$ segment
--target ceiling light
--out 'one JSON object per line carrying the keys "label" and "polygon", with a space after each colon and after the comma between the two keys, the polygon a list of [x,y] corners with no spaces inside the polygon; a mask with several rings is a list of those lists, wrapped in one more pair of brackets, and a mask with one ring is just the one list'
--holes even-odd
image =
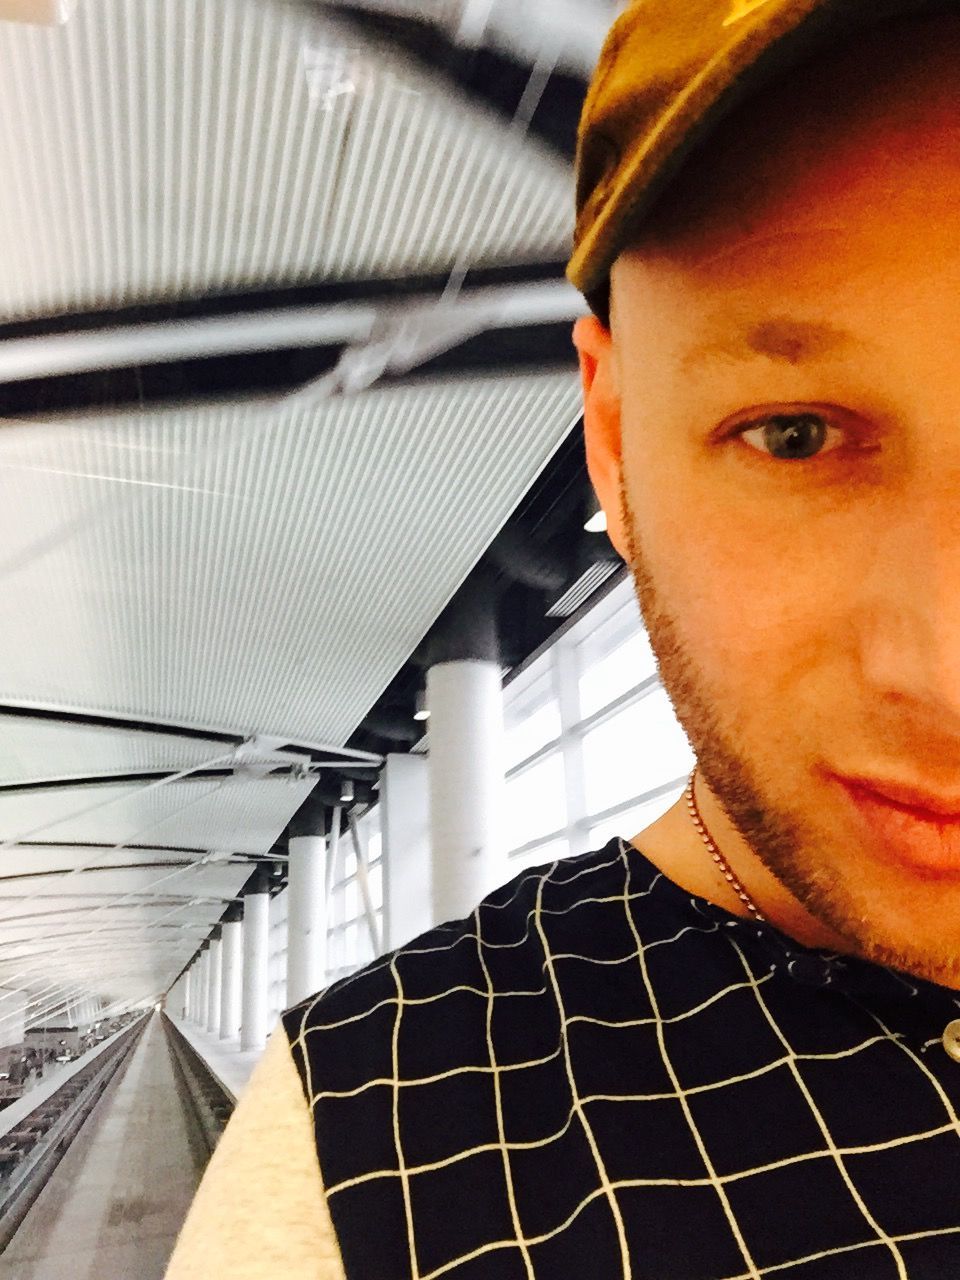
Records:
{"label": "ceiling light", "polygon": [[352,803],[354,799],[354,785],[351,780],[346,779],[341,782],[340,797],[341,803]]}
{"label": "ceiling light", "polygon": [[426,705],[426,697],[424,689],[417,692],[415,705],[414,720],[419,721],[426,721],[430,716],[430,712]]}
{"label": "ceiling light", "polygon": [[591,489],[588,500],[586,512],[587,517],[584,524],[584,530],[590,533],[601,533],[607,531],[607,523],[606,514],[601,507],[594,493]]}

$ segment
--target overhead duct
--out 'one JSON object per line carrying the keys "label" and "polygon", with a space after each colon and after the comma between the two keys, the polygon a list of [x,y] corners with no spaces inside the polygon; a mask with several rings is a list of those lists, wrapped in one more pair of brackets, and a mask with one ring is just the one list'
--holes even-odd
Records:
{"label": "overhead duct", "polygon": [[519,522],[510,522],[498,535],[488,549],[486,557],[513,581],[523,585],[548,592],[555,592],[561,589],[569,577],[569,570],[564,557],[554,549],[537,543]]}
{"label": "overhead duct", "polygon": [[[241,892],[242,897],[254,894],[270,893],[270,876],[266,865],[259,865],[244,886]],[[206,942],[201,950],[207,946]]]}
{"label": "overhead duct", "polygon": [[[443,611],[429,634],[425,647],[419,650],[427,667],[446,662],[472,660],[499,662],[500,651],[496,607],[501,587],[496,569],[484,560],[476,568]],[[419,729],[414,737],[420,738]]]}
{"label": "overhead duct", "polygon": [[[421,735],[421,731],[411,718],[410,714],[399,708],[387,708],[376,708],[364,719],[364,727],[370,732],[391,742],[412,743],[418,740]],[[340,770],[338,775],[362,782],[369,780],[369,774],[361,774]]]}
{"label": "overhead duct", "polygon": [[327,818],[327,803],[324,797],[317,792],[322,788],[322,778],[304,803],[291,819],[287,829],[288,836],[294,838],[325,833]]}
{"label": "overhead duct", "polygon": [[[323,775],[307,800],[289,822],[286,832],[287,839],[317,835],[329,836],[333,813],[336,808],[342,808],[342,778],[339,771],[331,771]],[[371,781],[358,781],[352,783],[354,790],[353,805],[365,807],[373,803],[377,797]]]}
{"label": "overhead duct", "polygon": [[342,779],[347,778],[359,783],[372,785],[377,780],[379,773],[379,767],[371,766],[365,769],[351,768],[337,768],[337,776]]}

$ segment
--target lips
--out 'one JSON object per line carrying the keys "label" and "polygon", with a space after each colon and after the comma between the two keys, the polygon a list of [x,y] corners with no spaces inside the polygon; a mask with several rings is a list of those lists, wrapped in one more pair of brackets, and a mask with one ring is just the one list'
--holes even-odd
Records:
{"label": "lips", "polygon": [[882,860],[925,877],[960,876],[960,802],[934,796],[900,784],[866,782],[860,779],[835,776],[835,781],[853,809],[864,843]]}
{"label": "lips", "polygon": [[877,783],[865,779],[849,778],[840,778],[846,785],[866,791],[878,798],[904,809],[916,812],[918,816],[930,818],[932,816],[960,820],[960,799],[953,801],[940,798],[905,785],[893,783]]}

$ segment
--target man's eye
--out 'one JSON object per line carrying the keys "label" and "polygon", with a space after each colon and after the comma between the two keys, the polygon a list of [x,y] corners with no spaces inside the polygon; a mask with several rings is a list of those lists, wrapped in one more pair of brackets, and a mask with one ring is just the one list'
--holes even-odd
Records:
{"label": "man's eye", "polygon": [[752,447],[779,461],[804,461],[835,448],[842,442],[843,433],[837,428],[830,425],[823,416],[813,413],[770,415],[742,429],[737,433]]}

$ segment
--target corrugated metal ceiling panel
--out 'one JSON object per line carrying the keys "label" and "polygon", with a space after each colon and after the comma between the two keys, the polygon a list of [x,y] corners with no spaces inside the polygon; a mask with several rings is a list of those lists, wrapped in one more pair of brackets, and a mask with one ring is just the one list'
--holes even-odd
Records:
{"label": "corrugated metal ceiling panel", "polygon": [[[5,891],[4,880],[12,876],[27,876],[49,877],[52,884],[54,875],[86,866],[92,862],[98,867],[127,866],[146,866],[152,868],[154,864],[180,863],[199,857],[201,853],[187,853],[173,849],[138,849],[125,848],[114,853],[87,845],[74,846],[52,845],[48,847],[18,847],[0,850],[0,892]],[[157,867],[156,875],[164,874],[163,867]]]}
{"label": "corrugated metal ceiling panel", "polygon": [[[220,901],[224,904],[233,898],[250,873],[251,864],[246,863],[172,867],[135,866],[120,869],[116,865],[94,867],[72,876],[58,875],[20,879],[0,878],[0,916],[7,917],[13,903],[28,897],[35,903],[44,903],[38,910],[50,911],[60,906],[96,908],[105,901],[122,898],[127,902],[141,902],[149,909],[160,909],[157,904],[202,897]],[[123,853],[109,859],[114,865]]]}
{"label": "corrugated metal ceiling panel", "polygon": [[[5,426],[0,431],[0,702],[88,711],[308,742],[344,743],[488,545],[579,415],[579,392],[572,372],[392,387],[311,406],[226,406]],[[66,27],[46,30],[0,23],[0,320],[277,285],[443,273],[456,266],[555,260],[566,254],[571,228],[570,176],[564,162],[386,49],[373,49],[324,11],[280,0],[89,0]],[[142,999],[166,988],[249,873],[249,867],[147,867],[182,856],[163,852],[58,847],[0,849],[0,979],[84,983],[108,998]],[[265,853],[314,784],[246,779],[184,781],[148,794],[139,787],[0,794],[0,838],[176,845]],[[217,744],[3,718],[0,723],[0,782],[189,767],[227,752]],[[72,871],[122,862],[141,864],[136,871]],[[123,801],[80,816],[98,797]]]}
{"label": "corrugated metal ceiling panel", "polygon": [[60,29],[0,23],[0,227],[0,316],[13,317],[120,306],[143,300],[241,289],[269,283],[403,276],[447,270],[465,253],[472,264],[558,259],[567,251],[572,225],[570,181],[566,164],[384,48],[372,48],[319,9],[275,0],[93,0]]}
{"label": "corrugated metal ceiling panel", "polygon": [[6,621],[0,632],[0,702],[83,707],[159,721],[275,735],[293,741],[343,743],[423,636],[576,420],[580,410],[578,381],[572,372],[388,386],[367,394],[272,411],[234,406],[7,427],[0,431],[0,571]]}
{"label": "corrugated metal ceiling panel", "polygon": [[[0,841],[22,838],[23,833],[34,832],[33,838],[86,842],[162,844],[252,853],[266,853],[315,785],[315,778],[299,781],[284,779],[242,780],[228,777],[202,780],[189,779],[149,790],[142,784],[114,784],[83,788],[66,787],[52,791],[0,794]],[[108,850],[93,850],[85,863],[95,865],[116,859]]]}
{"label": "corrugated metal ceiling panel", "polygon": [[[40,990],[48,984],[89,982],[101,993],[138,999],[166,988],[221,916],[226,903],[236,896],[249,875],[249,864],[222,864],[173,867],[94,868],[75,874],[106,851],[74,850],[65,851],[9,850],[0,855],[6,876],[0,879],[0,983]],[[18,880],[9,878],[13,863],[34,870],[37,853],[67,869],[63,874]],[[110,863],[138,857],[126,850],[108,854]]]}
{"label": "corrugated metal ceiling panel", "polygon": [[106,727],[96,727],[0,714],[0,780],[5,783],[157,770],[177,771],[196,766],[224,767],[233,754],[233,747],[220,741],[184,738]]}

